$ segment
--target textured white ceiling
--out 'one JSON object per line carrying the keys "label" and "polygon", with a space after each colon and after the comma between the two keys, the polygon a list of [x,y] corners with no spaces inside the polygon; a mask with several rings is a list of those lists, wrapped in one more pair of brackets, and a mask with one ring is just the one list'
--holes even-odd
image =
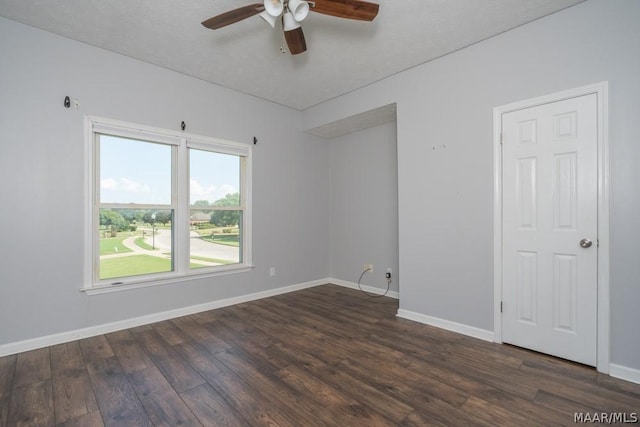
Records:
{"label": "textured white ceiling", "polygon": [[381,12],[373,22],[354,21],[312,13],[302,24],[309,51],[296,56],[281,53],[281,46],[285,45],[281,30],[272,30],[260,17],[255,16],[227,27],[212,31],[199,24],[211,16],[252,3],[257,0],[0,0],[0,15],[45,30],[300,110],[304,109],[487,38],[578,3],[584,0],[378,0]]}

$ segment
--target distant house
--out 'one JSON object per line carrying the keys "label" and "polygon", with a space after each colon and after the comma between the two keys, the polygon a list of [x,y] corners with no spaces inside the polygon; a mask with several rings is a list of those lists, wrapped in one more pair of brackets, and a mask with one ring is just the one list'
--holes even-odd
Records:
{"label": "distant house", "polygon": [[190,224],[193,225],[204,223],[209,223],[211,218],[211,214],[202,212],[198,212],[191,215],[190,222]]}

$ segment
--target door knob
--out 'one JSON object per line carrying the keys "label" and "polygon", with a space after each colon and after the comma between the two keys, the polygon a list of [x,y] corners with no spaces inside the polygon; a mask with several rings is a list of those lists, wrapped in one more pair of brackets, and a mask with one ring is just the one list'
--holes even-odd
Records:
{"label": "door knob", "polygon": [[592,246],[592,241],[589,239],[585,238],[581,240],[580,241],[579,243],[582,248],[588,248]]}

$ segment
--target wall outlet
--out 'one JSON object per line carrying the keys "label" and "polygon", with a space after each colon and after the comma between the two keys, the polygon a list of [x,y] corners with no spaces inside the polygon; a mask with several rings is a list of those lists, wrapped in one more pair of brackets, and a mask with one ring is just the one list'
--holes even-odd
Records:
{"label": "wall outlet", "polygon": [[392,274],[392,268],[388,267],[386,269],[386,273]]}
{"label": "wall outlet", "polygon": [[270,277],[274,277],[276,275],[276,271],[275,267],[271,267],[269,271],[269,273]]}
{"label": "wall outlet", "polygon": [[373,272],[373,266],[374,268],[373,264],[364,264],[363,269],[364,270],[366,271],[367,269],[369,272]]}

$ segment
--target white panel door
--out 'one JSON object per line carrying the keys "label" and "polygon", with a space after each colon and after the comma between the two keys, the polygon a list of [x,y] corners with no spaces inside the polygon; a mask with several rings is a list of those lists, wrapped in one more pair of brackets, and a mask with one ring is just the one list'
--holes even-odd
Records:
{"label": "white panel door", "polygon": [[596,366],[597,319],[597,96],[592,94],[507,113],[502,115],[503,255],[503,294],[502,335],[505,342],[590,365]]}

